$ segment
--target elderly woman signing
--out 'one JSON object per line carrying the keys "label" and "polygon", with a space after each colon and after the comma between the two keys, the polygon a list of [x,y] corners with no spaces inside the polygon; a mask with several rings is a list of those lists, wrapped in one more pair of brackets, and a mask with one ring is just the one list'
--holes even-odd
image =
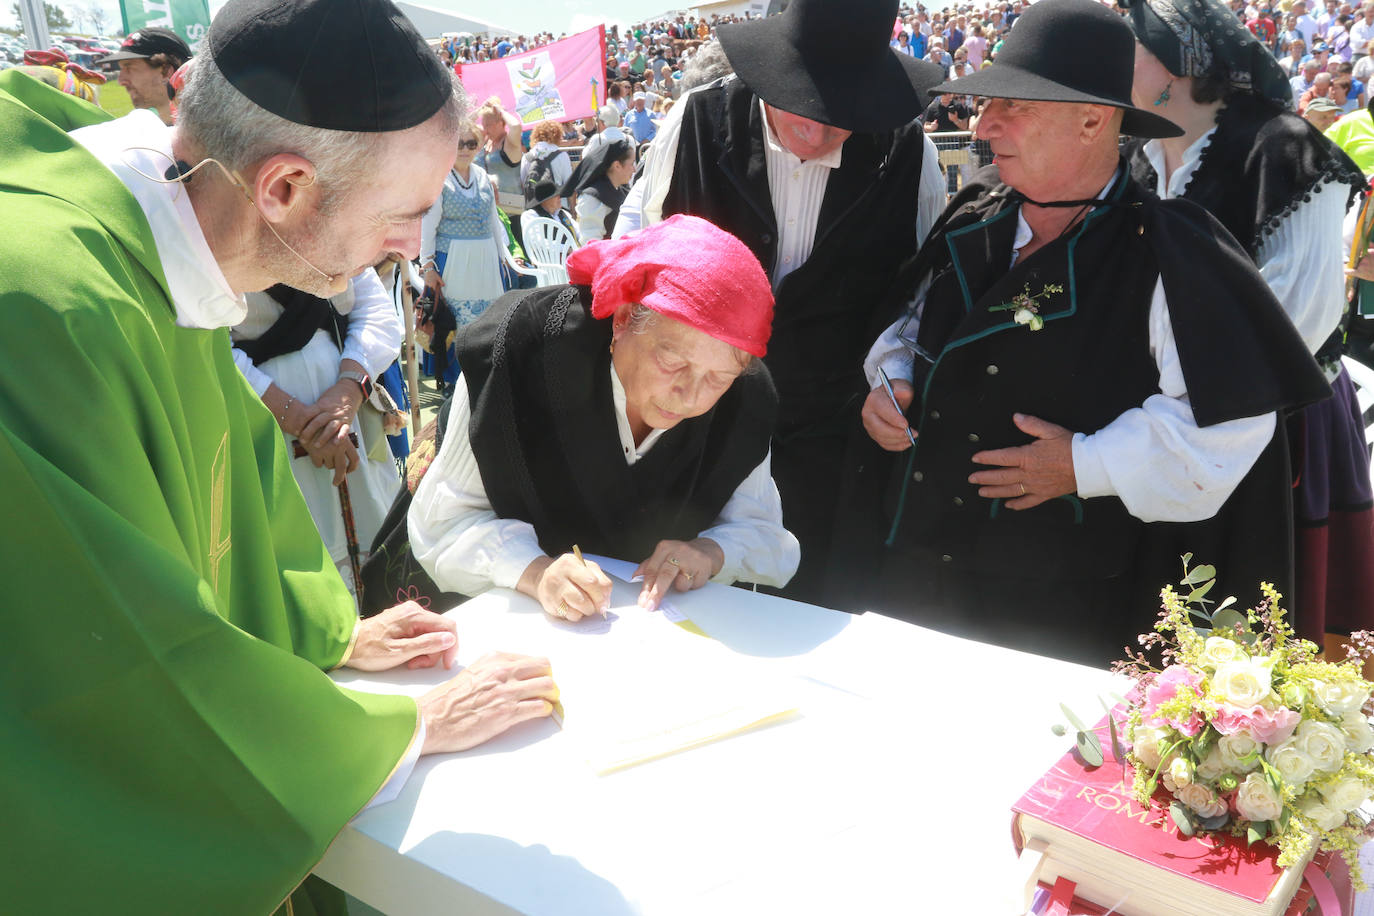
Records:
{"label": "elderly woman signing", "polygon": [[783,527],[780,502],[769,466],[769,444],[777,409],[776,391],[761,362],[771,330],[773,299],[765,273],[740,241],[698,217],[679,216],[614,242],[595,242],[568,257],[571,285],[508,294],[465,330],[458,345],[463,374],[439,454],[415,494],[408,521],[412,553],[441,591],[472,595],[492,586],[512,587],[539,600],[546,613],[573,621],[608,608],[612,582],[593,564],[571,554],[575,544],[587,552],[640,561],[641,606],[656,607],[669,589],[692,590],[711,580],[785,584],[799,565],[799,542]]}

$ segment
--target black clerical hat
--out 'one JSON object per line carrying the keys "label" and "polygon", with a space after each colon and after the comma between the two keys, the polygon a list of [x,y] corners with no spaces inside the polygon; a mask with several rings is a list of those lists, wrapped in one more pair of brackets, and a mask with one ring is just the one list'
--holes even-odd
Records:
{"label": "black clerical hat", "polygon": [[1135,38],[1129,25],[1111,9],[1091,0],[1039,0],[1019,17],[993,63],[978,72],[944,83],[931,92],[1038,101],[1081,102],[1118,107],[1125,112],[1121,128],[1123,134],[1149,138],[1182,136],[1184,130],[1167,119],[1133,106],[1131,93],[1134,71]]}
{"label": "black clerical hat", "polygon": [[214,19],[207,39],[215,61],[228,82],[259,106],[293,123],[341,131],[376,132],[401,130],[423,123],[444,105],[453,91],[449,72],[399,9],[389,0],[231,0]]}
{"label": "black clerical hat", "polygon": [[895,52],[889,44],[898,11],[898,0],[793,0],[781,15],[718,27],[720,45],[737,75],[767,104],[796,115],[844,129],[868,132],[890,130],[914,120],[926,109],[926,92],[945,76],[942,67]]}

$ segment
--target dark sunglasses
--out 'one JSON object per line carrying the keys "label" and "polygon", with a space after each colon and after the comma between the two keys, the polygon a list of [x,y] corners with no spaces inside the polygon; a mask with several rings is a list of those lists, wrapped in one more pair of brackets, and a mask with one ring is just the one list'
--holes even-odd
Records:
{"label": "dark sunglasses", "polygon": [[463,140],[458,142],[458,149],[463,150],[475,150],[479,147],[479,142],[473,138],[468,140]]}

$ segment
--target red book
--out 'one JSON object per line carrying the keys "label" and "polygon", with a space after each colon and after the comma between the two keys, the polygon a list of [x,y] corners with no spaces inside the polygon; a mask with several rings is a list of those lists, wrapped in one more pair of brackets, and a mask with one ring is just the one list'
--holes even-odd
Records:
{"label": "red book", "polygon": [[1070,751],[1014,804],[1013,837],[1017,850],[1046,848],[1037,879],[1050,887],[1061,876],[1077,883],[1077,897],[1126,916],[1153,916],[1157,914],[1211,916],[1280,916],[1300,886],[1303,868],[1280,869],[1277,864],[1278,849],[1260,842],[1247,849],[1244,840],[1221,834],[1190,837],[1179,834],[1168,813],[1168,795],[1161,790],[1146,808],[1137,802],[1132,793],[1133,771],[1111,757],[1111,747],[1104,747],[1106,762],[1099,768],[1087,768]]}

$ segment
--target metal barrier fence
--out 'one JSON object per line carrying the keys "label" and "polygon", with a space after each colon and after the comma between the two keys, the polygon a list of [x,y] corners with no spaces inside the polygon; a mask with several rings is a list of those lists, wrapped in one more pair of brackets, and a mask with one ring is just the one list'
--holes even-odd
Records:
{"label": "metal barrier fence", "polygon": [[939,132],[928,134],[939,154],[940,164],[946,175],[948,195],[952,196],[976,171],[992,162],[992,154],[987,141],[974,140],[970,131],[952,132]]}

